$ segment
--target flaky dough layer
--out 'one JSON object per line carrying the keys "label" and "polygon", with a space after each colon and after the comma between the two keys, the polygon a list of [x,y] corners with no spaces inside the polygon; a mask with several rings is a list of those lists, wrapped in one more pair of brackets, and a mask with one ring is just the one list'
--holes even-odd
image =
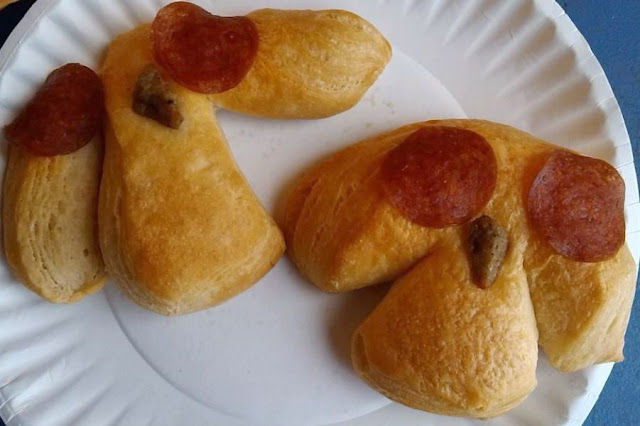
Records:
{"label": "flaky dough layer", "polygon": [[97,213],[98,191],[103,159],[103,144],[101,136],[96,136],[91,142],[79,150],[67,155],[48,157],[35,156],[18,147],[10,146],[7,167],[4,179],[3,214],[4,245],[8,263],[12,271],[21,282],[48,301],[55,302],[73,302],[101,288],[106,278],[104,267],[98,244]]}

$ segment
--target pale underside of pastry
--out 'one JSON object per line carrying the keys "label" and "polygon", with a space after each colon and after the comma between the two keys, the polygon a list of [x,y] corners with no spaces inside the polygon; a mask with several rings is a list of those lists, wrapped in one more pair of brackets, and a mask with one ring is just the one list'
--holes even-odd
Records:
{"label": "pale underside of pastry", "polygon": [[[279,218],[287,242],[289,255],[306,277],[325,291],[341,292],[399,278],[413,267],[424,272],[424,263],[447,270],[433,271],[429,286],[460,273],[446,267],[460,261],[458,268],[467,264],[467,254],[460,244],[460,232],[465,232],[466,226],[435,229],[414,224],[388,203],[381,189],[380,165],[388,152],[418,128],[433,125],[466,128],[483,136],[492,147],[498,163],[498,177],[493,195],[481,213],[490,216],[508,232],[510,250],[515,259],[503,265],[498,276],[498,285],[506,276],[516,288],[525,276],[531,300],[518,308],[522,316],[527,316],[526,304],[532,302],[539,332],[539,342],[555,367],[564,371],[572,371],[594,363],[620,360],[624,334],[635,287],[635,267],[628,248],[625,244],[611,259],[593,263],[578,262],[554,253],[529,226],[525,208],[526,193],[542,162],[556,147],[511,127],[478,120],[442,120],[409,125],[353,145],[322,160],[298,178],[280,209]],[[416,279],[414,271],[395,284],[389,296],[364,324],[372,343],[375,333],[373,324],[392,323],[408,314],[400,315],[394,301],[402,300],[402,289],[421,282],[426,286],[426,278]],[[404,402],[411,403],[412,396],[399,397],[398,377],[369,373],[368,380]],[[386,366],[377,366],[375,358],[367,361],[369,372],[392,371]],[[389,341],[387,351],[404,351],[406,347],[393,347],[397,342]],[[433,405],[432,411],[454,413],[454,408],[438,408]],[[481,416],[494,415],[471,410],[468,415]],[[434,404],[432,392],[424,404]],[[445,257],[433,263],[433,256]],[[414,398],[412,406],[421,405]],[[354,348],[362,344],[355,339]],[[458,330],[463,335],[468,327]],[[355,358],[356,364],[366,362]]]}
{"label": "pale underside of pastry", "polygon": [[103,144],[101,136],[96,136],[89,144],[70,154],[51,157],[43,157],[32,155],[20,147],[10,146],[7,167],[4,179],[3,213],[4,245],[8,263],[12,271],[21,282],[48,301],[55,302],[73,302],[101,288],[106,276],[98,244],[97,213],[98,192],[103,156]]}
{"label": "pale underside of pastry", "polygon": [[210,96],[216,104],[225,109],[263,117],[286,118],[317,118],[332,115],[348,109],[354,106],[380,74],[391,57],[390,45],[374,26],[359,16],[343,10],[290,10],[260,9],[247,15],[256,25],[259,36],[258,52],[249,72],[238,86],[225,92]]}
{"label": "pale underside of pastry", "polygon": [[235,163],[215,119],[213,107],[206,95],[197,94],[172,83],[171,88],[176,95],[176,103],[185,120],[177,131],[134,113],[131,107],[133,87],[140,73],[146,65],[152,62],[149,43],[149,25],[143,26],[119,36],[109,46],[102,69],[107,114],[106,153],[99,208],[100,242],[108,272],[135,302],[154,311],[165,314],[180,314],[197,310],[219,303],[251,286],[274,265],[284,249],[281,233],[251,190]]}

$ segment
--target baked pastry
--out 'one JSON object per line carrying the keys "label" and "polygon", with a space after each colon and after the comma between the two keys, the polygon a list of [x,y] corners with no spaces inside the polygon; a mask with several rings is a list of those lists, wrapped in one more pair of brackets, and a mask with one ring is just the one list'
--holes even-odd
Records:
{"label": "baked pastry", "polygon": [[[99,207],[100,244],[107,269],[114,279],[135,302],[153,311],[169,315],[186,313],[217,304],[252,285],[274,265],[284,249],[283,239],[277,226],[264,210],[236,165],[216,121],[208,96],[193,92],[169,80],[140,85],[143,77],[162,78],[159,74],[149,73],[147,67],[152,62],[148,24],[113,39],[107,51],[102,69],[107,114],[106,151]],[[144,101],[157,99],[152,92],[156,83],[168,98],[158,105],[175,105],[179,111],[162,111],[153,102],[147,105],[149,118],[144,116]],[[140,104],[136,113],[133,108],[138,100]],[[140,97],[131,101],[137,91]]]}
{"label": "baked pastry", "polygon": [[10,4],[18,0],[0,0],[0,9],[1,9]]}
{"label": "baked pastry", "polygon": [[222,17],[213,15],[196,5],[185,2],[176,2],[163,7],[154,18],[151,30],[152,47],[155,61],[178,83],[197,92],[210,94],[216,105],[229,110],[263,117],[284,118],[317,118],[329,116],[352,108],[382,71],[391,56],[390,45],[374,26],[355,14],[342,10],[291,10],[261,9],[240,17]]}
{"label": "baked pastry", "polygon": [[106,276],[98,244],[97,217],[97,202],[103,155],[103,144],[100,129],[102,114],[102,93],[100,80],[93,71],[78,64],[68,64],[52,72],[40,90],[13,122],[5,128],[5,135],[9,143],[7,167],[4,178],[3,213],[4,247],[10,269],[23,284],[47,300],[53,302],[73,302],[101,288]]}
{"label": "baked pastry", "polygon": [[345,10],[292,10],[260,9],[246,15],[256,26],[259,37],[259,45],[255,59],[247,74],[237,86],[224,92],[210,95],[217,105],[228,110],[264,117],[283,118],[319,118],[329,116],[349,109],[356,104],[381,73],[391,56],[391,46],[374,26],[359,16]]}
{"label": "baked pastry", "polygon": [[101,137],[96,137],[88,145],[73,153],[64,156],[44,157],[36,156],[19,147],[10,147],[4,182],[3,208],[4,244],[7,261],[14,275],[29,288],[50,302],[73,302],[101,288],[106,278],[97,238],[97,205],[103,149]]}
{"label": "baked pastry", "polygon": [[[279,217],[291,259],[308,279],[325,291],[340,292],[397,279],[388,295],[354,333],[352,354],[355,370],[374,387],[402,403],[440,413],[481,417],[495,416],[517,403],[532,388],[532,349],[536,334],[531,314],[534,309],[540,344],[555,367],[569,372],[597,362],[620,361],[624,334],[635,286],[635,266],[624,241],[623,182],[610,165],[568,152],[511,127],[480,120],[441,120],[408,125],[350,146],[320,161],[297,179],[281,207]],[[574,211],[588,211],[590,220],[547,202],[573,198]],[[606,207],[596,209],[587,194],[597,192],[605,197]],[[478,215],[488,216],[489,226],[479,219],[470,223]],[[563,219],[572,226],[552,228]],[[568,170],[578,170],[585,176],[574,176]],[[499,235],[509,243],[500,247]],[[517,360],[509,358],[511,351],[518,354]]]}
{"label": "baked pastry", "polygon": [[368,384],[390,398],[411,407],[447,415],[487,418],[502,414],[522,401],[536,386],[535,374],[538,355],[538,334],[533,310],[528,293],[526,273],[519,266],[522,261],[522,251],[510,249],[502,266],[503,271],[490,288],[483,290],[471,284],[470,273],[462,245],[463,237],[452,237],[452,244],[444,244],[396,281],[387,295],[353,334],[351,355],[354,369]]}

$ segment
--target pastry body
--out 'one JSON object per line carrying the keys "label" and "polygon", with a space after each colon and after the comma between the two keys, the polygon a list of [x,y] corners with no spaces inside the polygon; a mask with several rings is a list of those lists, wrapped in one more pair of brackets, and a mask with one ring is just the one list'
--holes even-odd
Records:
{"label": "pastry body", "polygon": [[417,129],[430,125],[458,126],[472,130],[484,136],[492,146],[499,165],[498,180],[492,198],[482,212],[495,219],[511,233],[527,235],[525,213],[518,193],[513,186],[515,174],[524,167],[525,159],[552,151],[552,147],[538,140],[527,143],[502,143],[508,138],[520,137],[525,134],[509,127],[481,121],[463,120],[442,120],[408,125],[358,143],[328,157],[306,172],[296,182],[281,210],[281,224],[288,243],[290,256],[308,278],[323,290],[335,292],[346,291],[394,279],[410,268],[440,240],[446,240],[456,233],[453,228],[433,229],[414,224],[388,203],[381,189],[380,166],[387,153]]}
{"label": "pastry body", "polygon": [[10,268],[17,278],[29,288],[47,300],[53,302],[72,302],[101,288],[106,276],[98,244],[97,211],[98,194],[103,154],[103,144],[100,136],[96,136],[89,144],[70,154],[51,157],[41,157],[33,155],[19,147],[10,146],[8,163],[4,181],[3,214],[5,252]]}
{"label": "pastry body", "polygon": [[163,314],[182,314],[217,304],[252,285],[274,265],[284,249],[282,236],[276,225],[262,207],[235,164],[213,114],[213,108],[207,97],[172,84],[178,107],[185,119],[179,129],[174,130],[134,113],[131,108],[131,94],[138,75],[151,60],[147,24],[116,38],[109,47],[102,70],[108,119],[106,134],[106,159],[99,204],[100,242],[108,271],[133,300],[143,306]]}
{"label": "pastry body", "polygon": [[436,249],[407,274],[395,282],[390,292],[358,328],[354,334],[352,342],[352,358],[354,369],[370,385],[392,399],[413,407],[442,414],[484,418],[497,416],[515,406],[532,391],[536,383],[535,373],[538,355],[536,325],[524,271],[515,265],[522,262],[522,242],[517,241],[511,247],[503,265],[504,271],[489,289],[483,290],[473,284],[465,257],[458,255],[463,248],[455,244]]}
{"label": "pastry body", "polygon": [[451,231],[450,229],[434,232],[408,221],[385,201],[380,186],[380,165],[386,153],[421,125],[409,125],[351,146],[328,157],[309,170],[297,181],[287,198],[281,213],[281,227],[287,241],[289,255],[306,277],[323,290],[331,292],[342,292],[394,279],[409,268],[420,258],[424,256],[440,235]]}
{"label": "pastry body", "polygon": [[263,117],[286,118],[319,118],[339,113],[354,106],[382,71],[391,56],[391,49],[388,43],[373,25],[353,13],[341,10],[290,10],[260,9],[247,15],[256,25],[259,35],[258,53],[250,70],[240,84],[231,90],[211,96],[215,103],[225,109]]}
{"label": "pastry body", "polygon": [[[340,292],[397,279],[388,296],[363,323],[354,335],[352,359],[357,372],[376,389],[405,404],[441,413],[481,417],[495,416],[517,403],[533,386],[531,359],[535,359],[532,340],[537,335],[533,312],[539,333],[539,342],[554,367],[569,372],[597,362],[620,361],[625,329],[635,288],[635,267],[626,244],[611,258],[597,263],[577,262],[555,253],[531,227],[527,219],[526,194],[541,165],[557,147],[510,127],[480,120],[442,120],[408,125],[350,146],[320,161],[296,180],[278,215],[291,257],[303,274],[322,290]],[[468,225],[431,229],[414,224],[388,203],[382,190],[381,164],[388,152],[422,126],[449,126],[467,129],[482,135],[493,148],[499,170],[492,198],[478,215],[488,215],[506,230],[509,240],[507,255],[493,286],[483,292],[468,277],[467,237]],[[503,377],[503,386],[488,386],[491,377]],[[524,358],[508,361],[509,350],[519,351]],[[491,342],[489,355],[481,351],[482,341]],[[429,377],[441,377],[442,386],[429,382]],[[475,369],[479,381],[473,381],[467,368]],[[465,365],[455,376],[455,365]],[[445,341],[443,349],[432,346]],[[475,311],[481,324],[474,322]]]}
{"label": "pastry body", "polygon": [[628,246],[624,245],[614,257],[602,262],[586,263],[569,260],[554,252],[540,240],[532,239],[525,253],[524,267],[527,272],[540,335],[540,343],[552,365],[562,371],[571,372],[597,363],[623,360],[624,337],[635,292],[636,268]]}

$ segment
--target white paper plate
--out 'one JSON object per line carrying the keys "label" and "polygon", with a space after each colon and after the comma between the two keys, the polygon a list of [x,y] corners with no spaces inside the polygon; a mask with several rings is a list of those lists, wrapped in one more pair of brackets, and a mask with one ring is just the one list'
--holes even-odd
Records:
{"label": "white paper plate", "polygon": [[[389,401],[360,382],[349,367],[348,340],[355,326],[383,295],[385,289],[371,289],[340,296],[323,294],[301,279],[285,257],[256,286],[219,307],[177,318],[164,318],[133,305],[112,285],[77,304],[62,307],[45,303],[12,279],[4,263],[0,264],[0,414],[10,424],[238,425],[257,424],[320,425],[383,425],[470,424],[470,420],[441,417],[405,408]],[[335,117],[317,121],[260,120],[222,112],[218,115],[236,158],[259,197],[270,211],[284,183],[320,156],[369,135],[412,121],[442,117],[482,117],[511,124],[548,139],[616,164],[627,184],[627,236],[636,260],[640,251],[640,210],[630,143],[618,105],[603,72],[582,36],[557,4],[549,0],[381,1],[246,0],[199,2],[217,14],[241,14],[260,7],[301,8],[347,8],[367,18],[387,36],[395,49],[392,62],[356,108]],[[0,124],[8,123],[53,68],[73,60],[97,67],[102,50],[114,35],[152,17],[165,0],[39,0],[0,51]],[[511,412],[482,425],[550,424],[580,424],[587,417],[609,374],[612,365],[601,365],[572,374],[557,374],[542,358],[538,370],[539,386],[524,403]]]}

